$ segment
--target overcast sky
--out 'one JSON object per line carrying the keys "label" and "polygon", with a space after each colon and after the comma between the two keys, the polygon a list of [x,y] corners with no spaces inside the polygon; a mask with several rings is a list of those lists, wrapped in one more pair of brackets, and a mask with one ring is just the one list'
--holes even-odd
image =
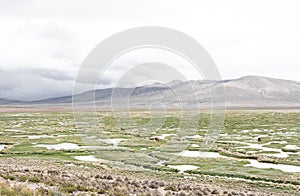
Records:
{"label": "overcast sky", "polygon": [[[236,78],[247,75],[259,75],[299,81],[300,66],[300,0],[280,0],[253,0],[249,1],[233,0],[128,0],[111,0],[107,1],[91,0],[1,0],[0,6],[0,98],[32,100],[65,95],[72,93],[74,81],[78,70],[85,57],[96,45],[109,36],[126,29],[141,26],[162,26],[176,29],[185,33],[196,39],[209,53],[217,65],[223,79]],[[118,75],[112,70],[105,78],[107,85],[111,85]],[[122,66],[135,60],[134,55],[130,57],[134,59],[124,58],[124,62],[119,60],[118,66]],[[195,79],[191,71],[190,79]],[[116,71],[121,68],[116,66]]]}

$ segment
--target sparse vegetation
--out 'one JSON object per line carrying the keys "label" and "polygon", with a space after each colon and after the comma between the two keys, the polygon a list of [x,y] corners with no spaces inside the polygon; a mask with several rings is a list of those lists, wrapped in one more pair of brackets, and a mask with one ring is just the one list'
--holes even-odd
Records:
{"label": "sparse vegetation", "polygon": [[[89,156],[93,154],[83,140],[84,135],[77,132],[71,113],[55,112],[25,113],[0,113],[0,145],[6,146],[0,151],[0,190],[0,195],[33,194],[48,195],[60,193],[70,194],[79,193],[86,194],[127,195],[132,192],[141,195],[161,193],[172,195],[174,193],[182,194],[215,194],[252,193],[267,193],[271,190],[276,194],[287,194],[296,195],[299,191],[300,172],[285,172],[274,169],[263,169],[246,166],[251,159],[266,163],[296,165],[300,166],[300,150],[287,148],[286,145],[300,146],[299,140],[300,113],[282,112],[254,112],[250,111],[228,112],[220,137],[215,145],[210,151],[226,157],[205,158],[197,157],[178,157],[174,155],[180,152],[183,147],[178,150],[179,143],[173,146],[168,144],[176,137],[180,119],[177,112],[173,111],[166,119],[165,123],[160,129],[139,130],[139,127],[124,127],[120,128],[110,112],[99,112],[99,118],[107,138],[124,138],[117,144],[117,148],[107,148],[113,145],[100,140],[97,145],[104,146],[96,151],[95,157],[100,158],[98,162],[84,162],[76,160],[75,156]],[[191,133],[195,135],[205,136],[209,122],[209,114],[199,113],[198,129]],[[167,167],[167,160],[172,160],[172,164],[197,166],[198,169],[187,171],[183,174],[178,174],[179,170]],[[140,110],[131,114],[138,124],[147,123],[150,119],[149,115]],[[188,139],[194,146],[188,146],[186,150],[199,151],[204,140],[203,136]],[[54,145],[66,143],[79,147],[73,148],[49,148],[36,146],[39,144]],[[283,157],[275,157],[280,153],[287,156]],[[182,183],[183,178],[187,183]],[[27,186],[32,184],[36,187]],[[152,138],[162,138],[156,140]]]}

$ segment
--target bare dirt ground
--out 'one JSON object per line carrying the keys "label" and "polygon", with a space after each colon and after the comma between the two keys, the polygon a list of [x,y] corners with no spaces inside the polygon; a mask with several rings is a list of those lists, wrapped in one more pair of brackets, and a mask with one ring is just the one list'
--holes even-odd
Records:
{"label": "bare dirt ground", "polygon": [[[0,112],[68,112],[72,111],[72,105],[0,105]],[[291,113],[300,112],[300,108],[296,108],[292,107],[288,108],[287,107],[269,108],[232,108],[228,107],[227,109],[226,107],[226,112],[274,112],[278,111],[286,113]],[[97,111],[109,111],[112,109],[108,108],[104,108],[96,107]],[[200,108],[202,112],[203,111],[209,111],[209,109],[205,108]],[[145,110],[143,109],[138,109],[138,108],[135,110]]]}
{"label": "bare dirt ground", "polygon": [[296,195],[296,192],[289,192],[288,190],[275,192],[272,188],[276,185],[269,183],[264,183],[260,185],[256,185],[249,181],[249,182],[237,179],[233,179],[229,180],[207,176],[195,176],[191,175],[187,176],[172,173],[152,172],[147,173],[143,172],[126,170],[120,170],[108,167],[101,163],[91,163],[87,164],[79,162],[58,161],[50,160],[32,160],[24,158],[20,159],[16,158],[0,158],[0,173],[1,175],[0,182],[9,184],[12,187],[20,185],[38,193],[38,191],[44,195],[137,195],[232,195],[249,195]]}
{"label": "bare dirt ground", "polygon": [[0,112],[1,112],[21,113],[26,112],[61,112],[59,111],[64,112],[72,111],[72,106],[31,106],[27,105],[13,106],[8,106],[2,105],[4,106],[0,106]]}

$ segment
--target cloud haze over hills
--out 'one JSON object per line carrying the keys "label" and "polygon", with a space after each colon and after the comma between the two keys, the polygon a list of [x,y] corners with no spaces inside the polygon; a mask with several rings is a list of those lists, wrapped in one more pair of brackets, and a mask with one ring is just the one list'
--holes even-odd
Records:
{"label": "cloud haze over hills", "polygon": [[[95,96],[96,104],[99,107],[110,107],[111,105],[112,93],[114,106],[123,105],[125,102],[134,107],[150,107],[146,104],[160,103],[168,107],[179,106],[196,107],[198,103],[201,106],[211,106],[211,92],[215,91],[214,104],[217,105],[221,105],[225,104],[228,107],[255,107],[259,108],[278,107],[300,107],[300,82],[278,79],[255,76],[246,76],[238,79],[219,81],[205,81],[201,80],[181,82],[183,81],[172,81],[167,86],[159,84],[154,84],[136,87],[137,88],[122,88],[114,89],[110,88],[104,89],[99,89],[95,91],[90,91],[75,95],[75,99],[80,101],[82,103],[93,101]],[[37,104],[56,105],[70,105],[72,102],[72,96],[65,96],[31,102],[16,103],[16,104],[39,105]],[[0,100],[0,104],[5,105],[14,103],[13,101],[9,102],[8,100]],[[225,100],[222,93],[221,88],[225,88]],[[193,96],[197,96],[198,102],[194,100]],[[129,102],[127,102],[127,97],[130,93]],[[180,97],[176,97],[176,95],[181,95]]]}

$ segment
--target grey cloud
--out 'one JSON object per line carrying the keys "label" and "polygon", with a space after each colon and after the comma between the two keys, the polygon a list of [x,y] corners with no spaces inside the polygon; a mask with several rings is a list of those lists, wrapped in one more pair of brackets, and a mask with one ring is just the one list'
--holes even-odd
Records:
{"label": "grey cloud", "polygon": [[19,100],[26,100],[28,101],[48,98],[52,97],[68,95],[72,93],[73,85],[73,81],[69,80],[60,81],[40,76],[40,75],[36,74],[12,71],[0,71],[0,98]]}
{"label": "grey cloud", "polygon": [[[69,95],[73,94],[73,89],[76,76],[74,73],[69,73],[65,71],[60,71],[53,69],[27,68],[29,69],[25,69],[11,70],[9,71],[0,69],[0,98],[8,99],[13,100],[30,101],[43,99],[62,96]],[[80,84],[84,87],[90,86],[91,89],[88,88],[83,91],[93,90],[96,88],[106,88],[111,87],[112,82],[112,78],[108,77],[104,77],[95,84]]]}
{"label": "grey cloud", "polygon": [[[49,0],[40,1],[36,0],[13,0],[9,1],[0,1],[0,10],[1,10],[0,14],[12,15],[15,16],[18,12],[18,16],[22,16],[36,18],[36,17],[43,18],[54,17],[79,18],[102,18],[106,19],[109,18],[118,18],[120,14],[128,19],[135,19],[138,14],[140,16],[137,18],[148,18],[149,15],[156,15],[164,13],[164,11],[167,11],[167,7],[162,7],[161,2],[157,0],[153,1],[148,1],[130,0],[126,1],[114,0],[108,1],[90,0],[86,1],[78,0],[67,1]],[[136,9],[138,7],[141,9]],[[135,5],[137,6],[130,6]]]}
{"label": "grey cloud", "polygon": [[44,39],[50,39],[55,40],[61,42],[68,42],[73,40],[74,38],[73,34],[70,33],[65,29],[56,23],[52,22],[51,22],[39,33],[39,37],[43,38]]}
{"label": "grey cloud", "polygon": [[0,1],[0,9],[2,14],[4,13],[9,14],[14,13],[15,10],[19,8],[24,7],[24,6],[32,3],[34,1],[32,0],[12,0],[8,1]]}
{"label": "grey cloud", "polygon": [[75,78],[76,77],[72,74],[74,73],[68,73],[56,70],[57,69],[41,69],[37,68],[33,69],[32,68],[30,69],[21,69],[17,72],[22,73],[23,73],[31,75],[36,75],[47,79],[51,79],[59,81],[73,81]]}

